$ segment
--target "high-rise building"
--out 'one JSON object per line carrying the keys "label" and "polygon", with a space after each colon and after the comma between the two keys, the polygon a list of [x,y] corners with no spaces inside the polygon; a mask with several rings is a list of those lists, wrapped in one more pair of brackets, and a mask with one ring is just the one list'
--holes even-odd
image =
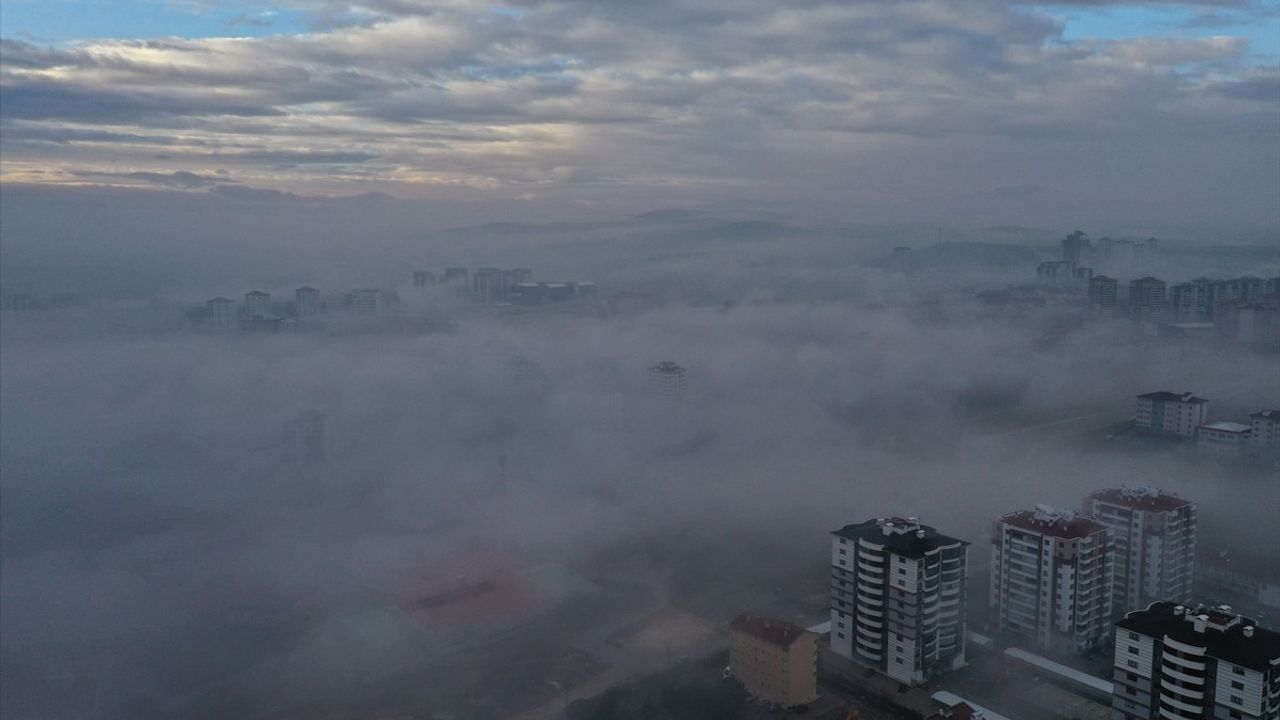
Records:
{"label": "high-rise building", "polygon": [[649,369],[650,386],[655,395],[666,399],[679,400],[684,398],[686,391],[686,378],[687,372],[684,368],[672,361],[663,361]]}
{"label": "high-rise building", "polygon": [[1142,317],[1158,315],[1164,312],[1166,308],[1166,285],[1164,281],[1149,276],[1130,281],[1129,289],[1129,305],[1132,312]]}
{"label": "high-rise building", "polygon": [[1114,547],[1112,617],[1119,617],[1129,610],[1144,607],[1157,600],[1189,600],[1193,591],[1197,517],[1196,505],[1148,485],[1126,485],[1118,489],[1099,490],[1085,498],[1083,512],[1111,529]]}
{"label": "high-rise building", "polygon": [[295,296],[297,315],[302,318],[310,317],[319,314],[322,307],[320,290],[307,286],[295,289]]}
{"label": "high-rise building", "polygon": [[1170,435],[1186,438],[1194,438],[1198,427],[1208,422],[1209,401],[1195,396],[1189,392],[1180,394],[1164,391],[1138,394],[1135,416],[1135,427],[1142,432]]}
{"label": "high-rise building", "polygon": [[442,277],[441,284],[450,289],[456,292],[467,292],[470,288],[470,274],[468,269],[464,267],[450,267],[445,269]]}
{"label": "high-rise building", "polygon": [[255,290],[249,292],[244,295],[244,302],[245,314],[248,318],[263,317],[271,315],[271,294]]}
{"label": "high-rise building", "polygon": [[743,613],[736,617],[730,624],[731,636],[729,667],[733,675],[750,695],[768,702],[787,707],[810,703],[818,697],[816,682],[818,636],[790,623],[752,613]]}
{"label": "high-rise building", "polygon": [[1090,255],[1092,250],[1090,240],[1086,234],[1078,230],[1062,239],[1061,243],[1062,251],[1062,260],[1077,265],[1091,261]]}
{"label": "high-rise building", "polygon": [[436,285],[436,278],[435,274],[429,271],[421,270],[413,271],[413,283],[415,287],[420,288],[430,287]]}
{"label": "high-rise building", "polygon": [[208,322],[214,327],[226,329],[237,327],[237,320],[236,303],[227,297],[217,297],[206,302]]}
{"label": "high-rise building", "polygon": [[1163,601],[1132,612],[1116,623],[1112,712],[1113,720],[1275,720],[1280,717],[1280,633],[1261,627],[1253,620],[1234,613],[1228,605],[1215,608],[1195,607]]}
{"label": "high-rise building", "polygon": [[353,291],[351,295],[352,301],[352,311],[355,315],[364,316],[377,316],[384,308],[384,292],[379,289],[359,289]]}
{"label": "high-rise building", "polygon": [[1036,270],[1038,282],[1048,285],[1064,287],[1072,285],[1075,280],[1075,265],[1072,261],[1061,260],[1059,261],[1046,261],[1039,264]]}
{"label": "high-rise building", "polygon": [[1211,319],[1213,312],[1213,288],[1211,282],[1206,278],[1198,278],[1193,281],[1174,285],[1170,290],[1170,311],[1171,319],[1176,322],[1201,322]]}
{"label": "high-rise building", "polygon": [[830,646],[834,653],[870,666],[904,684],[917,685],[939,673],[965,665],[967,543],[938,533],[934,528],[920,524],[916,518],[888,518],[848,525],[832,533],[830,602],[831,616]]}
{"label": "high-rise building", "polygon": [[1117,299],[1118,284],[1116,280],[1105,275],[1096,275],[1090,279],[1088,287],[1088,299],[1091,305],[1102,307],[1111,307],[1115,306]]}
{"label": "high-rise building", "polygon": [[476,270],[472,276],[472,292],[478,298],[486,300],[495,300],[502,296],[503,273],[500,269],[491,267],[484,267]]}
{"label": "high-rise building", "polygon": [[1000,631],[1007,636],[1020,639],[1045,652],[1063,654],[1088,651],[1101,645],[1110,632],[1112,591],[1112,545],[1108,528],[1097,521],[1076,515],[1072,512],[1041,505],[1034,510],[1010,513],[996,520],[993,528],[990,603],[995,613]]}

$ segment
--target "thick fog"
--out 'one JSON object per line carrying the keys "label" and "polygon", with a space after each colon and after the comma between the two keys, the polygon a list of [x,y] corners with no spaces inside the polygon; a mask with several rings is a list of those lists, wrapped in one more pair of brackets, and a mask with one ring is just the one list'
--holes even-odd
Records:
{"label": "thick fog", "polygon": [[[1110,442],[1105,430],[1132,417],[1134,394],[1158,389],[1191,390],[1212,400],[1214,418],[1234,418],[1280,402],[1277,355],[1224,344],[1173,343],[1142,336],[1127,322],[1084,322],[1077,311],[1051,306],[1014,314],[984,308],[973,293],[1027,281],[1037,259],[1052,254],[1052,232],[1022,230],[1018,240],[953,229],[808,230],[764,223],[736,224],[676,213],[602,225],[484,227],[428,234],[417,248],[347,277],[345,287],[384,283],[401,297],[396,322],[331,321],[321,330],[265,334],[212,332],[189,318],[214,293],[237,297],[264,277],[241,251],[191,289],[170,286],[147,298],[99,298],[77,307],[6,314],[0,358],[3,485],[3,616],[4,703],[18,717],[37,717],[70,684],[92,677],[94,717],[291,717],[460,708],[464,718],[501,715],[414,676],[437,652],[394,632],[373,636],[361,613],[397,603],[407,586],[484,576],[494,563],[519,567],[552,562],[590,578],[689,603],[718,622],[744,607],[823,605],[829,530],[871,517],[909,514],[972,543],[973,587],[983,585],[991,518],[1041,502],[1075,508],[1086,491],[1133,482],[1154,484],[1199,502],[1204,543],[1276,547],[1280,484],[1265,472],[1176,451],[1140,451]],[[626,302],[583,301],[562,312],[512,312],[409,286],[409,270],[497,262],[532,266],[539,279],[593,279]],[[1220,250],[1187,242],[1159,260],[1168,273],[1276,271],[1275,248]],[[300,458],[288,429],[309,411],[323,416],[323,459]],[[688,369],[683,400],[653,393],[647,370],[665,359]],[[888,249],[912,237],[925,267],[910,275],[891,270]],[[282,298],[315,275],[299,273],[260,286]],[[506,660],[543,652],[523,639],[504,649]],[[140,267],[137,283],[167,285]]]}

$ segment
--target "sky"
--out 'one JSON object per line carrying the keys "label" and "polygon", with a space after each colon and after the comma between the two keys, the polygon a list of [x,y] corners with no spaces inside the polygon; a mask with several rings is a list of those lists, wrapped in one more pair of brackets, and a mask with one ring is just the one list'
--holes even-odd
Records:
{"label": "sky", "polygon": [[1053,214],[1022,209],[1027,194],[1050,198],[1067,225],[1097,210],[1135,224],[1154,219],[1273,229],[1280,178],[1280,20],[1276,3],[1251,0],[1151,3],[1098,0],[1048,4],[1010,0],[877,2],[676,0],[649,3],[528,0],[503,4],[479,0],[249,3],[232,0],[8,0],[0,8],[4,63],[0,77],[1,183],[54,188],[97,186],[189,193],[248,188],[322,197],[383,193],[405,201],[473,206],[472,220],[529,216],[608,217],[672,206],[840,223],[864,216],[907,221],[922,213],[953,221],[1051,223]]}

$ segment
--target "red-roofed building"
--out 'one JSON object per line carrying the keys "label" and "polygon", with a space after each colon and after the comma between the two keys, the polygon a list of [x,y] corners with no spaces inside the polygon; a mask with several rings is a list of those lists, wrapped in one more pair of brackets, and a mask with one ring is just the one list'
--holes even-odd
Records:
{"label": "red-roofed building", "polygon": [[1114,553],[1113,617],[1118,619],[1126,612],[1160,600],[1189,601],[1193,591],[1197,516],[1195,504],[1146,485],[1127,485],[1123,487],[1096,491],[1085,498],[1083,512],[1111,529]]}
{"label": "red-roofed building", "polygon": [[731,622],[730,670],[750,694],[766,701],[787,707],[808,703],[817,698],[816,681],[817,646],[818,636],[790,623],[752,613],[742,613]]}
{"label": "red-roofed building", "polygon": [[1041,505],[1034,510],[1011,513],[996,520],[993,526],[990,602],[1002,633],[1019,639],[1042,651],[1055,654],[1067,654],[1086,651],[1102,645],[1109,638],[1111,618],[1113,548],[1109,529],[1103,524],[1072,512]]}

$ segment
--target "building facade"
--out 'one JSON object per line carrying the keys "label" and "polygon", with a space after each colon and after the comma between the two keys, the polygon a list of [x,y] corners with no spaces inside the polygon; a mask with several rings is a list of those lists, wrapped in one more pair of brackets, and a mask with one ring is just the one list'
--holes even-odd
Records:
{"label": "building facade", "polygon": [[271,294],[255,290],[249,292],[244,295],[244,302],[245,314],[248,318],[263,317],[271,315]]}
{"label": "building facade", "polygon": [[832,574],[830,590],[831,627],[830,644],[834,653],[870,666],[903,684],[918,685],[939,673],[965,665],[967,542],[943,535],[913,518],[889,518],[848,525],[832,533]]}
{"label": "building facade", "polygon": [[787,707],[810,703],[818,697],[816,682],[818,636],[790,623],[752,613],[742,613],[730,623],[731,636],[729,666],[731,672],[749,694],[767,702]]}
{"label": "building facade", "polygon": [[1135,416],[1135,426],[1138,430],[1149,433],[1171,435],[1186,438],[1195,438],[1199,426],[1208,423],[1209,401],[1195,396],[1190,392],[1179,394],[1162,391],[1138,395]]}
{"label": "building facade", "polygon": [[322,306],[320,290],[307,286],[296,288],[295,293],[296,310],[298,317],[302,318],[311,317],[320,313]]}
{"label": "building facade", "polygon": [[659,397],[677,400],[685,398],[687,380],[686,382],[687,371],[676,363],[671,361],[663,361],[649,369],[649,378],[652,392]]}
{"label": "building facade", "polygon": [[1089,495],[1084,502],[1083,513],[1110,528],[1113,547],[1113,617],[1122,617],[1128,610],[1145,607],[1154,601],[1168,599],[1187,602],[1193,593],[1197,517],[1196,506],[1188,501],[1146,485],[1133,485],[1115,489],[1100,490]]}
{"label": "building facade", "polygon": [[1202,425],[1197,428],[1197,446],[1204,453],[1228,459],[1241,459],[1249,448],[1251,429],[1250,425],[1226,421],[1217,421]]}
{"label": "building facade", "polygon": [[1129,287],[1129,303],[1131,311],[1139,317],[1148,317],[1159,316],[1165,311],[1167,290],[1165,282],[1156,278],[1148,276],[1131,281]]}
{"label": "building facade", "polygon": [[1192,607],[1169,602],[1155,602],[1145,609],[1129,613],[1116,624],[1112,720],[1275,720],[1280,717],[1280,634],[1257,626],[1257,622],[1234,613],[1228,605],[1215,608]]}
{"label": "building facade", "polygon": [[208,322],[214,327],[222,329],[230,329],[237,327],[237,313],[235,301],[225,297],[218,297],[208,301],[206,305]]}
{"label": "building facade", "polygon": [[1256,448],[1263,448],[1280,449],[1280,410],[1262,410],[1249,416],[1251,421],[1250,444]]}
{"label": "building facade", "polygon": [[1117,301],[1118,289],[1118,284],[1116,280],[1105,275],[1097,275],[1091,278],[1088,288],[1088,299],[1091,305],[1102,307],[1114,307]]}
{"label": "building facade", "polygon": [[383,291],[379,289],[362,289],[351,292],[353,314],[360,316],[375,316],[380,314],[385,306],[385,299]]}
{"label": "building facade", "polygon": [[1012,512],[996,520],[993,525],[990,600],[1001,633],[1045,652],[1062,655],[1087,651],[1102,645],[1109,636],[1112,617],[1113,549],[1109,529],[1102,523],[1041,504],[1033,511]]}

